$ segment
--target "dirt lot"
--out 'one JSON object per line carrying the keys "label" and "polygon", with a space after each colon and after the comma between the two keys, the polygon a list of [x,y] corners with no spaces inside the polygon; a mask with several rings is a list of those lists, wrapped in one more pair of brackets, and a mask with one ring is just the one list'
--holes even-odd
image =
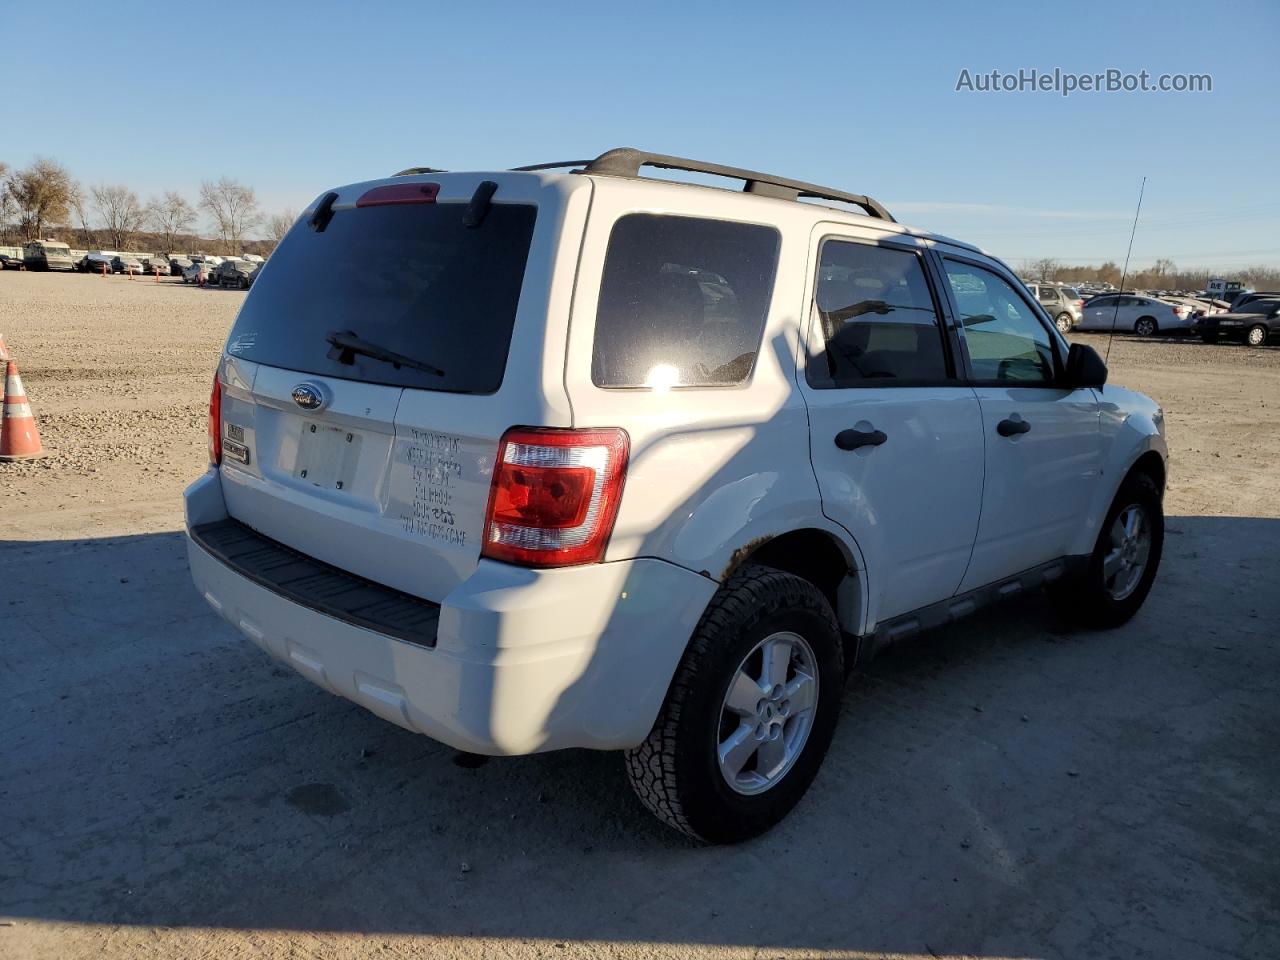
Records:
{"label": "dirt lot", "polygon": [[629,794],[617,757],[578,752],[460,766],[450,750],[387,724],[272,664],[209,612],[188,583],[180,534],[180,489],[204,469],[205,406],[213,363],[242,295],[139,280],[0,272],[0,329],[21,370],[51,457],[0,469],[0,622],[3,626],[0,871],[0,957],[688,956],[912,956],[1187,958],[1280,956],[1280,870],[1274,833],[1280,814],[1280,593],[1280,350],[1117,338],[1110,359],[1113,381],[1151,393],[1165,405],[1172,452],[1165,565],[1143,613],[1112,633],[1067,632],[1036,598],[897,647],[854,681],[828,763],[801,807],[771,835],[733,849],[695,849],[658,826]]}

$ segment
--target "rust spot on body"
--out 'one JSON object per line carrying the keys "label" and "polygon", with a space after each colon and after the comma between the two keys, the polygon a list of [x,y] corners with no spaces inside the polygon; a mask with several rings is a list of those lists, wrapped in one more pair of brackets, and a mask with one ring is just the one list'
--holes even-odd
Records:
{"label": "rust spot on body", "polygon": [[772,534],[755,538],[734,550],[726,567],[721,575],[720,582],[726,582],[746,560],[763,545],[772,539]]}

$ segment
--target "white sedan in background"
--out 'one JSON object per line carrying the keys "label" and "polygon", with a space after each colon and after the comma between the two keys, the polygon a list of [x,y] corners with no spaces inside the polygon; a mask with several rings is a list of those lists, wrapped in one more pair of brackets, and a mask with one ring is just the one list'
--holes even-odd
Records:
{"label": "white sedan in background", "polygon": [[1086,304],[1077,330],[1112,330],[1136,333],[1142,336],[1153,336],[1163,332],[1191,332],[1195,327],[1194,311],[1184,304],[1174,304],[1150,297],[1129,294],[1097,296]]}

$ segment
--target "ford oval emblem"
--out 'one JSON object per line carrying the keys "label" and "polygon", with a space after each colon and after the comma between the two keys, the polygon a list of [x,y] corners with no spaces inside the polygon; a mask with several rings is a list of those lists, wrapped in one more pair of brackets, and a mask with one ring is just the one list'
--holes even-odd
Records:
{"label": "ford oval emblem", "polygon": [[325,395],[321,388],[317,385],[309,383],[302,383],[293,388],[291,395],[293,400],[300,408],[310,411],[318,410],[325,404]]}

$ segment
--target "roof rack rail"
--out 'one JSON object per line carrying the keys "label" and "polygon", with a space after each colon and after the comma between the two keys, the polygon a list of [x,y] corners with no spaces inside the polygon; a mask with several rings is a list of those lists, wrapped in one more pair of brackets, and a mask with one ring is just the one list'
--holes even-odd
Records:
{"label": "roof rack rail", "polygon": [[585,167],[593,161],[587,160],[575,160],[573,161],[568,161],[541,163],[521,166],[511,168],[511,172],[532,172],[570,167]]}
{"label": "roof rack rail", "polygon": [[[582,173],[589,174],[637,178],[643,166],[708,174],[744,181],[743,192],[773,198],[794,200],[805,197],[838,201],[861,207],[870,216],[891,222],[896,222],[887,209],[871,197],[759,172],[672,156],[641,151],[633,148],[618,148],[607,151],[585,165]],[[517,169],[525,170],[572,165],[568,164],[549,164]]]}
{"label": "roof rack rail", "polygon": [[449,172],[445,169],[422,166],[423,167],[413,167],[402,170],[392,175],[394,177],[419,175],[440,173]]}

